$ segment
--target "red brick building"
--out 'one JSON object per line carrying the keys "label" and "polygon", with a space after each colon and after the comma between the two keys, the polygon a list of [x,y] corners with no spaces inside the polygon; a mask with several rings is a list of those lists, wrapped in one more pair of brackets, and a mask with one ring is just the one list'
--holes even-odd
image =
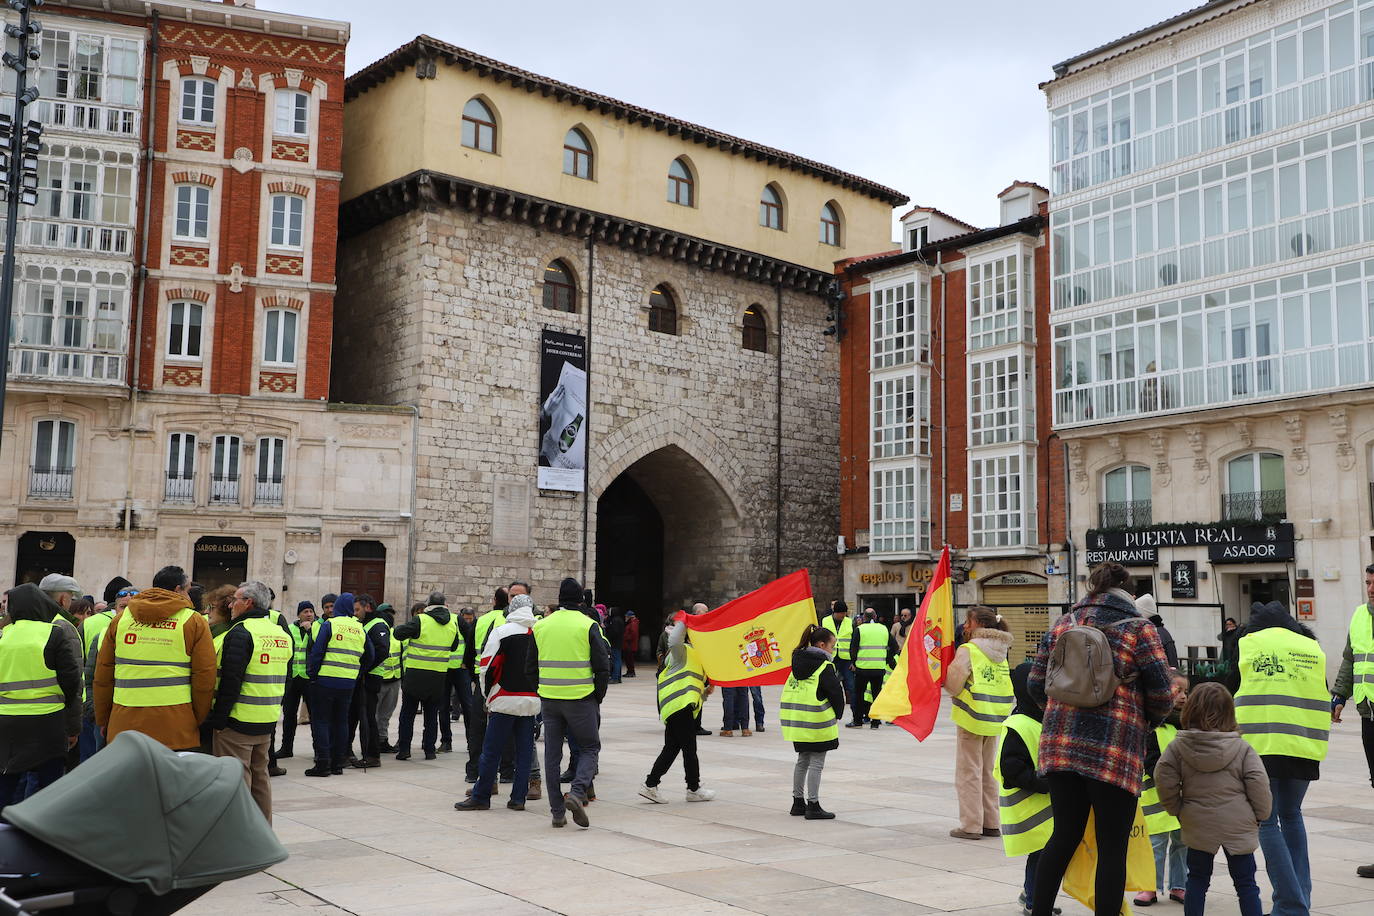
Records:
{"label": "red brick building", "polygon": [[873,607],[885,615],[917,604],[944,543],[953,549],[958,602],[1002,605],[1018,638],[1017,661],[1045,629],[1049,604],[1067,600],[1070,570],[1064,569],[1063,450],[1051,430],[1048,235],[1045,230],[1045,188],[1018,181],[1000,193],[1000,225],[981,230],[932,208],[917,207],[902,217],[902,249],[836,265],[846,296],[841,321],[841,530],[845,560],[845,594],[852,606]]}
{"label": "red brick building", "polygon": [[[153,563],[179,562],[206,583],[260,577],[284,590],[298,573],[307,595],[348,586],[401,591],[406,565],[411,462],[410,419],[393,411],[342,411],[328,404],[342,151],[344,57],[350,24],[255,8],[252,2],[181,0],[52,0],[44,6],[35,72],[44,127],[39,203],[23,216],[10,402],[6,410],[0,496],[8,490],[15,508],[0,512],[0,531],[13,530],[17,581],[41,570],[75,572],[83,584],[119,573],[139,581]],[[9,539],[0,536],[0,568]]]}

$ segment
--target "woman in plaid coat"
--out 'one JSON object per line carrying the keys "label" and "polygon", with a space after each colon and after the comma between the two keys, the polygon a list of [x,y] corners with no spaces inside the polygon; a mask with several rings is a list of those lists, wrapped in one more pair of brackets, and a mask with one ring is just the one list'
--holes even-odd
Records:
{"label": "woman in plaid coat", "polygon": [[[1127,848],[1142,782],[1146,739],[1151,730],[1164,721],[1174,703],[1168,663],[1156,627],[1138,613],[1133,596],[1123,589],[1131,580],[1125,567],[1109,562],[1094,569],[1089,580],[1090,594],[1056,622],[1041,643],[1026,685],[1032,697],[1046,709],[1037,765],[1049,782],[1055,829],[1042,854],[1036,879],[1032,916],[1050,916],[1064,873],[1084,833],[1090,810],[1095,815],[1098,852],[1096,887],[1097,916],[1118,916],[1125,889]],[[1112,648],[1117,677],[1135,678],[1121,684],[1109,702],[1095,709],[1072,706],[1047,697],[1045,690],[1047,663],[1060,635],[1070,627],[1090,621],[1102,627]]]}

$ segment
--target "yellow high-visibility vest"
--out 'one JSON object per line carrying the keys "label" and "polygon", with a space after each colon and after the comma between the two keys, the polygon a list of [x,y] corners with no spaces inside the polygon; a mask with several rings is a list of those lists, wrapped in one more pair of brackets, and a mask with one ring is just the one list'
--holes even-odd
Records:
{"label": "yellow high-visibility vest", "polygon": [[1041,793],[1005,786],[1000,765],[1003,745],[1008,732],[1016,732],[1029,751],[1033,767],[1038,766],[1038,747],[1043,723],[1020,713],[1009,716],[1004,722],[997,746],[994,774],[999,790],[1000,827],[1005,854],[1010,857],[1025,856],[1044,848],[1053,830],[1053,814],[1048,793]]}
{"label": "yellow high-visibility vest", "polygon": [[1261,756],[1287,756],[1320,761],[1325,758],[1328,748],[1331,708],[1325,680],[1325,655],[1317,642],[1283,627],[1271,627],[1243,636],[1238,642],[1241,685],[1235,696],[1236,712],[1241,734]]}
{"label": "yellow high-visibility vest", "polygon": [[[1166,811],[1160,801],[1153,773],[1148,772],[1144,774],[1140,804],[1149,833],[1153,835],[1171,832],[1180,829],[1180,823],[1177,818]],[[1161,755],[1176,736],[1177,730],[1174,726],[1166,724],[1157,727],[1155,731]]]}
{"label": "yellow high-visibility vest", "polygon": [[331,630],[330,639],[325,648],[324,656],[317,676],[345,679],[356,679],[359,673],[365,645],[365,635],[361,625],[354,617],[331,617],[329,621]]}
{"label": "yellow high-visibility vest", "polygon": [[965,644],[969,652],[971,668],[969,679],[959,694],[952,700],[952,719],[961,727],[974,735],[992,736],[1000,733],[1002,724],[1014,707],[1014,698],[1007,661],[993,662],[973,641]]}
{"label": "yellow high-visibility vest", "polygon": [[34,620],[20,620],[10,623],[4,630],[4,638],[0,640],[0,716],[38,716],[62,711],[65,705],[65,697],[58,681],[55,669],[48,667],[44,658],[44,652],[53,631],[53,624]]}
{"label": "yellow high-visibility vest", "polygon": [[271,618],[254,617],[235,623],[250,634],[254,643],[254,649],[245,672],[239,697],[229,712],[231,718],[247,723],[274,723],[279,715],[293,652],[293,642]]}
{"label": "yellow high-visibility vest", "polygon": [[696,709],[702,705],[705,680],[705,673],[696,650],[689,643],[685,647],[684,666],[670,674],[667,666],[658,674],[657,687],[657,701],[660,719],[664,722],[673,714],[684,708]]}
{"label": "yellow high-visibility vest", "polygon": [[817,690],[824,670],[834,668],[832,661],[826,661],[806,679],[797,679],[794,673],[789,676],[782,693],[779,718],[784,740],[808,743],[821,743],[838,739],[838,720],[830,703],[818,698]]}
{"label": "yellow high-visibility vest", "polygon": [[113,702],[122,706],[144,708],[191,703],[191,661],[185,645],[184,627],[197,612],[189,608],[185,608],[160,622],[142,623],[135,620],[128,608],[117,617],[116,631]]}
{"label": "yellow high-visibility vest", "polygon": [[447,670],[451,655],[450,649],[457,634],[456,616],[450,615],[447,623],[439,624],[431,614],[423,613],[420,616],[420,633],[417,637],[408,641],[405,650],[404,662],[408,668],[441,672]]}
{"label": "yellow high-visibility vest", "polygon": [[1349,633],[1353,662],[1352,698],[1356,704],[1364,702],[1374,702],[1374,620],[1367,604],[1362,604],[1355,611],[1350,624]]}
{"label": "yellow high-visibility vest", "polygon": [[538,653],[539,678],[538,693],[541,698],[566,700],[581,699],[592,695],[594,691],[594,678],[591,666],[590,629],[592,624],[589,618],[576,610],[562,608],[536,622],[533,629]]}

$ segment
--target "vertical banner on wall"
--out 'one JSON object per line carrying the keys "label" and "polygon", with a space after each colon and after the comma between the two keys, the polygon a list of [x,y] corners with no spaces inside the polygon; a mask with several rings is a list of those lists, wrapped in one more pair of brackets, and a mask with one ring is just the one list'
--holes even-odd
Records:
{"label": "vertical banner on wall", "polygon": [[586,422],[587,402],[586,345],[583,336],[545,330],[541,336],[540,355],[541,373],[540,444],[537,485],[540,489],[576,492],[583,492],[586,461]]}

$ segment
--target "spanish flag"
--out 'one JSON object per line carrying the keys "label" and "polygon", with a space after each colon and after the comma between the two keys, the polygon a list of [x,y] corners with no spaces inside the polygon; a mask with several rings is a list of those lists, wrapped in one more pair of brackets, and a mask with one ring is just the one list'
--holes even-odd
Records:
{"label": "spanish flag", "polygon": [[731,687],[784,683],[791,672],[791,656],[807,626],[817,622],[808,570],[803,569],[768,584],[704,614],[685,617],[693,645],[709,679],[718,686]]}
{"label": "spanish flag", "polygon": [[954,654],[953,594],[950,578],[950,554],[946,545],[917,617],[909,632],[896,666],[870,710],[871,718],[894,722],[922,741],[930,734],[939,711],[941,689]]}

